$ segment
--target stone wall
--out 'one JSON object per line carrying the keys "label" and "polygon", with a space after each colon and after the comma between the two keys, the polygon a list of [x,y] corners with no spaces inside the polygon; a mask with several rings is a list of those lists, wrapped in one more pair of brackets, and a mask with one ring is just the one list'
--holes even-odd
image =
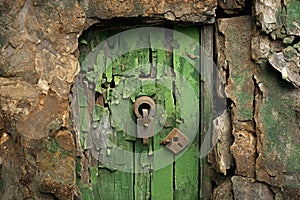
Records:
{"label": "stone wall", "polygon": [[[228,12],[227,7],[220,4],[224,11],[226,18],[219,18],[216,23],[217,61],[220,72],[223,76],[226,94],[230,101],[232,127],[232,133],[234,140],[230,147],[230,153],[227,151],[222,154],[211,154],[209,159],[217,171],[224,174],[214,179],[218,186],[214,190],[213,199],[242,199],[300,199],[299,165],[300,161],[299,136],[300,132],[299,121],[299,101],[300,97],[299,82],[299,72],[300,68],[299,57],[299,33],[300,1],[254,1],[252,10],[242,6],[240,13],[253,14],[246,16],[236,16],[237,13]],[[225,172],[222,167],[223,162],[228,163]],[[240,9],[240,0],[235,10]],[[220,152],[216,146],[214,152]],[[232,163],[230,155],[234,158]],[[219,139],[219,143],[225,142]],[[220,181],[226,177],[226,181]]]}
{"label": "stone wall", "polygon": [[225,116],[227,122],[231,121],[232,127],[223,130],[218,138],[221,145],[217,145],[209,156],[209,168],[212,185],[211,196],[206,195],[205,199],[300,199],[300,121],[300,65],[299,61],[300,45],[300,2],[295,0],[285,1],[218,1],[209,0],[201,1],[159,1],[145,0],[141,1],[123,0],[108,1],[88,0],[79,1],[73,0],[54,1],[32,0],[0,0],[0,15],[0,151],[0,199],[81,199],[80,191],[76,185],[75,158],[83,156],[73,131],[72,122],[70,115],[70,103],[72,99],[70,90],[75,76],[79,72],[78,57],[78,39],[84,30],[97,23],[105,23],[109,20],[142,18],[147,22],[172,21],[179,23],[216,23],[216,59],[226,92],[230,114]]}

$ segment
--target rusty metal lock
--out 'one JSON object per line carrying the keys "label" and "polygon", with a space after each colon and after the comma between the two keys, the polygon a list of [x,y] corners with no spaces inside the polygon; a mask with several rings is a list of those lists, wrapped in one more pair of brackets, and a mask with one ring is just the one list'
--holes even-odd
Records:
{"label": "rusty metal lock", "polygon": [[143,138],[143,143],[144,145],[148,145],[148,138],[154,136],[154,119],[153,117],[155,113],[155,109],[156,107],[155,103],[153,99],[147,96],[142,96],[138,98],[137,98],[133,106],[135,114],[138,118],[137,119],[137,132],[136,137],[139,138]]}
{"label": "rusty metal lock", "polygon": [[174,128],[166,137],[166,138],[159,143],[165,145],[165,148],[169,150],[175,154],[175,155],[179,153],[183,150],[189,145],[190,141],[188,137],[184,135],[181,131],[176,128]]}

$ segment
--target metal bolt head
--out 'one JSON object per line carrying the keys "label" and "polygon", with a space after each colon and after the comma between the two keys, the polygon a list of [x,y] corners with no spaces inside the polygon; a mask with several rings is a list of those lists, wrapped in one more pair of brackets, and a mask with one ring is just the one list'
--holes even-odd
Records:
{"label": "metal bolt head", "polygon": [[148,123],[144,123],[144,127],[148,128],[147,127],[150,125]]}

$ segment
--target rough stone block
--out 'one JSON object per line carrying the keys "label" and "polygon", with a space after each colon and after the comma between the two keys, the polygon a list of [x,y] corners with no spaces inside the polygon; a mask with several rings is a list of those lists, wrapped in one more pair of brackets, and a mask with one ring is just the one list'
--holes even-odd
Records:
{"label": "rough stone block", "polygon": [[261,63],[261,69],[255,77],[259,90],[256,95],[255,100],[255,114],[257,141],[257,149],[258,157],[256,161],[256,176],[257,180],[262,181],[274,186],[282,187],[284,190],[283,195],[285,199],[292,197],[299,197],[300,195],[299,181],[300,161],[300,151],[299,146],[300,142],[299,137],[300,132],[299,123],[299,119],[297,116],[297,111],[299,108],[299,89],[294,89],[292,85],[281,78],[279,74],[271,70],[270,64],[265,63]]}
{"label": "rough stone block", "polygon": [[300,14],[299,16],[300,10],[300,2],[296,0],[292,0],[290,1],[285,1],[287,2],[286,9],[286,18],[285,25],[287,32],[288,35],[295,35],[300,36]]}
{"label": "rough stone block", "polygon": [[229,77],[227,81],[227,86],[225,87],[227,98],[230,98],[233,102],[233,123],[235,124],[242,121],[247,121],[252,120],[253,116],[253,106],[254,84],[252,78],[254,70],[253,66],[250,60],[251,56],[251,20],[250,16],[244,16],[240,17],[236,17],[224,19],[220,19],[217,21],[218,31],[217,41],[218,61],[219,68],[229,71]]}
{"label": "rough stone block", "polygon": [[246,178],[239,176],[234,176],[230,179],[232,180],[234,199],[237,200],[249,199],[262,200],[272,200],[274,199],[274,195],[267,185],[262,183],[255,182],[255,179],[250,178]]}
{"label": "rough stone block", "polygon": [[225,111],[224,111],[222,115],[221,115],[213,121],[213,136],[217,138],[213,139],[218,141],[213,141],[213,143],[216,143],[213,153],[214,154],[210,153],[208,157],[209,162],[214,166],[217,171],[226,175],[228,169],[229,170],[233,165],[233,159],[232,155],[230,151],[230,146],[232,143],[232,127],[229,112]]}
{"label": "rough stone block", "polygon": [[256,151],[256,138],[249,132],[241,130],[241,131],[234,132],[233,134],[235,138],[233,145],[230,148],[234,158],[235,158],[236,164],[235,174],[240,175],[253,178],[255,175],[255,171]]}
{"label": "rough stone block", "polygon": [[56,134],[55,138],[58,143],[59,143],[62,148],[68,151],[73,152],[75,149],[75,145],[73,135],[68,131],[60,131]]}
{"label": "rough stone block", "polygon": [[218,3],[221,9],[227,14],[237,14],[244,10],[245,8],[245,2],[247,1],[243,0],[218,0]]}
{"label": "rough stone block", "polygon": [[227,180],[223,182],[219,185],[216,188],[213,193],[213,198],[211,199],[218,200],[234,200],[233,192],[232,181],[229,179],[227,179]]}
{"label": "rough stone block", "polygon": [[281,1],[275,0],[257,0],[255,4],[255,14],[257,17],[257,23],[262,27],[262,31],[267,32],[265,33],[270,33],[277,30],[281,28],[281,18],[280,20],[281,12]]}
{"label": "rough stone block", "polygon": [[213,23],[214,21],[215,10],[217,5],[217,0],[208,0],[198,1],[194,0],[190,1],[181,0],[165,1],[143,0],[139,1],[131,0],[116,0],[108,1],[90,0],[88,1],[82,1],[81,5],[85,10],[87,14],[88,22],[90,24],[96,22],[93,20],[96,17],[101,20],[110,19],[120,17],[124,18],[129,17],[152,17],[158,19],[164,19],[172,21],[194,22],[196,23],[198,22]]}
{"label": "rough stone block", "polygon": [[297,50],[290,46],[282,50],[284,52],[274,53],[270,56],[268,60],[271,65],[282,74],[282,78],[292,83],[296,88],[300,88],[300,53],[297,52]]}

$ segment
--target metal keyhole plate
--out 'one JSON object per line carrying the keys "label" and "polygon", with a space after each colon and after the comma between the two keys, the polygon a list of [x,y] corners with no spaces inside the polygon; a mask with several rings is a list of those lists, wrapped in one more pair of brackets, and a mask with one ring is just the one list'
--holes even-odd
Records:
{"label": "metal keyhole plate", "polygon": [[139,138],[143,138],[143,144],[146,145],[148,144],[148,138],[154,136],[154,119],[153,117],[155,113],[155,109],[156,107],[155,103],[153,99],[147,96],[142,96],[138,98],[137,98],[133,106],[134,112],[137,117],[137,132],[136,137]]}
{"label": "metal keyhole plate", "polygon": [[184,135],[181,131],[176,128],[175,127],[161,143],[164,144],[165,144],[165,148],[166,148],[174,153],[175,155],[179,153],[183,150],[189,145],[190,141],[188,137]]}
{"label": "metal keyhole plate", "polygon": [[153,99],[147,96],[142,96],[138,98],[137,98],[135,102],[133,107],[135,115],[139,118],[142,118],[143,117],[141,112],[140,111],[140,106],[147,105],[149,105],[146,107],[149,107],[149,111],[148,115],[149,117],[153,117],[155,113],[156,105]]}

